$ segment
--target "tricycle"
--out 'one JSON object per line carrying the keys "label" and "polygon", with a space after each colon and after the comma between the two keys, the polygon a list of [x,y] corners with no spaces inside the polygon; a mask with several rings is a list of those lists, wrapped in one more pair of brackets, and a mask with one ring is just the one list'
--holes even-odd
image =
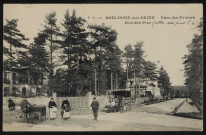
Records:
{"label": "tricycle", "polygon": [[36,123],[40,122],[46,118],[46,106],[40,105],[32,105],[32,106],[28,108],[28,113],[27,113],[23,110],[22,109],[17,112],[16,118],[18,122],[25,122],[32,123]]}

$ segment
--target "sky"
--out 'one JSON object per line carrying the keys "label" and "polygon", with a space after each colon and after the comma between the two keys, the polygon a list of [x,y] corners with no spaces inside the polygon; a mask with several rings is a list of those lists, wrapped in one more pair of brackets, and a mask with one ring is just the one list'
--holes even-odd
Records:
{"label": "sky", "polygon": [[[203,15],[203,8],[201,4],[4,4],[3,8],[3,12],[4,24],[6,23],[5,19],[18,19],[18,29],[29,38],[32,40],[43,27],[42,25],[45,24],[45,15],[53,11],[56,11],[57,17],[57,25],[60,26],[63,21],[66,10],[69,8],[70,14],[74,8],[77,12],[77,16],[84,18],[87,22],[87,24],[95,24],[99,25],[103,23],[108,26],[110,26],[117,31],[118,35],[116,43],[118,44],[121,50],[124,50],[125,45],[129,44],[133,45],[138,42],[143,41],[144,43],[143,49],[145,52],[145,59],[156,63],[158,67],[163,66],[168,73],[172,85],[183,85],[185,80],[184,75],[184,67],[182,57],[188,53],[186,46],[190,43],[195,33],[199,33],[195,27],[198,24],[199,20]],[[106,19],[106,17],[110,17],[112,16],[131,17],[128,19]],[[125,21],[130,22],[141,22],[141,24],[125,24]],[[141,19],[142,16],[154,16],[154,19],[149,18]],[[143,24],[142,25],[143,21],[149,22],[149,24]],[[132,17],[141,17],[138,19],[132,19]],[[185,24],[176,24],[177,21]],[[177,19],[173,19],[173,17],[178,17]],[[167,24],[170,22],[175,24]],[[184,18],[189,17],[191,18]]]}

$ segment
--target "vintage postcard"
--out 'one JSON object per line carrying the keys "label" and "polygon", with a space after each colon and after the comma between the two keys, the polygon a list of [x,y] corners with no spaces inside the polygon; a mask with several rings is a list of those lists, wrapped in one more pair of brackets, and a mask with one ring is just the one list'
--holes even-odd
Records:
{"label": "vintage postcard", "polygon": [[3,132],[30,131],[151,131],[203,131],[203,96],[203,4],[191,4],[3,4],[3,11],[3,95]]}

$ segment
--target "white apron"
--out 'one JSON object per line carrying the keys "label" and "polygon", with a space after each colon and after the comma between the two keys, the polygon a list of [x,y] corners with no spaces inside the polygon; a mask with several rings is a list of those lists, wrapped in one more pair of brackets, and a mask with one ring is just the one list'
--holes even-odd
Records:
{"label": "white apron", "polygon": [[63,118],[70,118],[71,117],[70,112],[66,112],[65,109],[63,113]]}
{"label": "white apron", "polygon": [[55,107],[51,108],[50,109],[50,116],[49,114],[50,118],[56,118],[57,110],[57,108]]}

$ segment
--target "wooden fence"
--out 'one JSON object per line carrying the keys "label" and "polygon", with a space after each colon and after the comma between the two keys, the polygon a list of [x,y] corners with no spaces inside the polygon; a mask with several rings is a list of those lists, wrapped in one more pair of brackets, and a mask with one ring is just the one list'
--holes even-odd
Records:
{"label": "wooden fence", "polygon": [[[67,97],[67,98],[69,101],[70,105],[72,109],[79,108],[88,108],[89,110],[89,96],[87,95],[88,96],[74,97]],[[40,105],[44,105],[48,107],[48,104],[50,100],[50,98],[46,97],[34,97],[32,98],[27,98],[28,101],[32,104]],[[22,101],[22,98],[20,97],[15,97],[17,98],[11,97],[4,97],[3,104],[3,105],[8,106],[8,99],[11,98],[17,106],[19,106],[21,101]],[[65,99],[62,97],[56,97],[56,100],[57,108],[61,108],[62,101]]]}
{"label": "wooden fence", "polygon": [[[77,108],[88,108],[89,110],[89,97],[87,96],[83,96],[79,97],[67,97],[67,99],[69,102],[72,109]],[[58,108],[60,108],[63,100],[65,99],[62,97],[57,97],[57,104]]]}

